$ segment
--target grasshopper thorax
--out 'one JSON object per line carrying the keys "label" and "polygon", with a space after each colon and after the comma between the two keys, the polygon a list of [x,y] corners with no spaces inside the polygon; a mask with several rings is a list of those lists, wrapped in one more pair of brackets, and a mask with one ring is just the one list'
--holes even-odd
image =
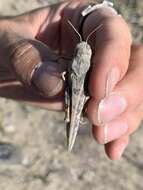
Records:
{"label": "grasshopper thorax", "polygon": [[74,58],[72,65],[72,69],[76,76],[80,78],[81,77],[87,73],[89,69],[90,65],[91,58],[92,52],[90,45],[86,42],[83,41],[83,42],[78,43],[76,47]]}

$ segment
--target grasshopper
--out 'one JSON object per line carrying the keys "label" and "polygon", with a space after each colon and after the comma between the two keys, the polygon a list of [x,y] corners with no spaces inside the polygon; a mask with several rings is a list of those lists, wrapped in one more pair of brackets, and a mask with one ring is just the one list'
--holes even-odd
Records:
{"label": "grasshopper", "polygon": [[67,136],[68,150],[71,151],[74,145],[78,131],[80,125],[81,117],[83,110],[85,104],[87,100],[86,91],[85,93],[86,77],[88,72],[90,68],[92,52],[90,45],[89,46],[88,41],[92,34],[101,26],[97,27],[94,31],[90,33],[86,40],[87,41],[83,41],[81,36],[69,20],[68,22],[72,27],[78,35],[80,38],[80,43],[77,44],[75,49],[74,56],[72,62],[69,67],[67,72],[66,83],[65,97],[66,111],[66,118],[65,118],[67,125]]}

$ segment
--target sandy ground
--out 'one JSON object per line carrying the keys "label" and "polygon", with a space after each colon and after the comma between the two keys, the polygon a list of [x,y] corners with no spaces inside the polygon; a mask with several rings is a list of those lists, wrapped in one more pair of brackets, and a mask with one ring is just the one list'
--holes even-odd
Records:
{"label": "sandy ground", "polygon": [[[143,177],[143,128],[140,128],[136,134],[131,138],[131,142],[125,154],[121,160],[117,162],[110,161],[105,155],[104,153],[103,146],[99,145],[92,139],[90,131],[90,126],[86,126],[81,129],[76,145],[72,153],[67,152],[65,144],[66,140],[65,135],[65,126],[63,121],[64,115],[63,113],[56,113],[33,108],[5,99],[0,99],[0,141],[1,139],[0,148],[0,190],[82,190],[139,190],[143,189],[142,179]],[[18,0],[20,1],[12,0],[0,0],[0,12],[5,15],[10,14],[22,13],[23,11],[48,4],[47,0]]]}

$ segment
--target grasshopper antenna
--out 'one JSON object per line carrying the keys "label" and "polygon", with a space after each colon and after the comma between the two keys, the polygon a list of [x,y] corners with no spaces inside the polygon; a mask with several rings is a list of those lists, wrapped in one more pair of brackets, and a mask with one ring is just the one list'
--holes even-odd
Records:
{"label": "grasshopper antenna", "polygon": [[82,36],[80,34],[71,22],[68,20],[68,22],[73,29],[76,33],[80,39],[80,42],[82,42]]}
{"label": "grasshopper antenna", "polygon": [[87,37],[86,42],[88,43],[89,40],[93,34],[103,26],[103,24],[100,25],[93,30]]}

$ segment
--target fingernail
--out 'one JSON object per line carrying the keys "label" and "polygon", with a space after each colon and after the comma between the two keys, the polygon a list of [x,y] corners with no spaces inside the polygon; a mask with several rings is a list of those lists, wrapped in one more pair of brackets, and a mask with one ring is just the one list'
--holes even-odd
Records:
{"label": "fingernail", "polygon": [[127,146],[127,143],[123,142],[122,142],[118,145],[117,150],[118,150],[117,155],[117,159],[120,159],[124,152]]}
{"label": "fingernail", "polygon": [[112,141],[117,139],[123,135],[128,131],[128,126],[126,122],[120,121],[113,121],[115,122],[110,122],[110,123],[104,126],[104,140],[103,138],[104,144],[105,144]]}
{"label": "fingernail", "polygon": [[106,97],[102,100],[101,101],[99,104],[98,111],[98,120],[99,124],[101,124],[102,125],[107,123],[108,122],[109,122],[119,115],[124,112],[127,106],[127,102],[126,102],[125,98],[119,95],[114,93],[114,94],[109,95],[111,96]]}
{"label": "fingernail", "polygon": [[119,70],[117,67],[113,67],[115,68],[112,68],[110,72],[109,72],[107,76],[106,89],[105,96],[109,96],[110,94],[113,90],[115,86],[119,80],[120,75]]}

